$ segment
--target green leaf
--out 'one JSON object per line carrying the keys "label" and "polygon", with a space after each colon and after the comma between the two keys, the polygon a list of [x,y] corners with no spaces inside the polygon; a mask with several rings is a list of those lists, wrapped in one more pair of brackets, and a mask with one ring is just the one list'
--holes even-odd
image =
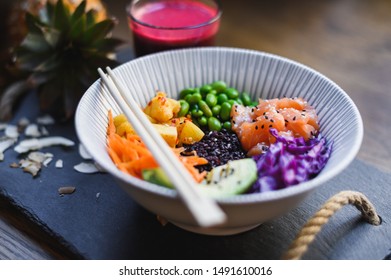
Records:
{"label": "green leaf", "polygon": [[42,32],[40,28],[40,24],[41,26],[42,24],[39,19],[31,14],[32,13],[27,12],[25,16],[25,20],[29,33],[38,34],[42,34]]}
{"label": "green leaf", "polygon": [[96,17],[97,19],[96,12],[96,11],[91,9],[91,10],[88,11],[86,15],[86,19],[87,27],[88,28],[92,26],[96,23]]}
{"label": "green leaf", "polygon": [[81,40],[85,32],[86,28],[86,17],[80,17],[77,21],[73,22],[71,27],[70,34],[70,38],[75,41],[77,41]]}
{"label": "green leaf", "polygon": [[29,33],[23,41],[21,45],[22,47],[31,51],[34,52],[40,53],[48,51],[51,48],[48,42],[46,41],[44,36],[39,34]]}
{"label": "green leaf", "polygon": [[93,47],[97,49],[98,52],[105,52],[105,53],[109,52],[113,52],[116,48],[125,43],[123,40],[116,38],[105,38],[95,42],[93,45]]}
{"label": "green leaf", "polygon": [[41,21],[47,24],[52,26],[54,23],[55,8],[54,4],[53,4],[48,1],[47,2],[44,8],[39,11],[39,16]]}
{"label": "green leaf", "polygon": [[45,60],[47,56],[47,53],[35,53],[27,52],[22,55],[18,56],[16,61],[19,69],[31,72],[33,72],[35,68]]}
{"label": "green leaf", "polygon": [[71,22],[74,23],[80,19],[85,13],[86,7],[86,2],[87,1],[83,0],[78,6],[75,10],[71,17]]}
{"label": "green leaf", "polygon": [[64,6],[63,1],[61,0],[59,0],[56,5],[55,7],[54,16],[54,27],[65,32],[68,30],[69,30],[70,22],[70,13],[68,8]]}
{"label": "green leaf", "polygon": [[61,66],[61,59],[59,59],[58,55],[55,54],[50,57],[46,59],[33,70],[36,72],[48,72],[53,70]]}
{"label": "green leaf", "polygon": [[100,40],[104,38],[111,32],[115,25],[114,21],[110,19],[106,19],[92,26],[86,30],[83,42],[88,45],[96,41]]}
{"label": "green leaf", "polygon": [[58,30],[53,28],[47,27],[48,28],[43,28],[43,35],[45,39],[50,46],[54,48],[56,48],[61,38],[61,31]]}

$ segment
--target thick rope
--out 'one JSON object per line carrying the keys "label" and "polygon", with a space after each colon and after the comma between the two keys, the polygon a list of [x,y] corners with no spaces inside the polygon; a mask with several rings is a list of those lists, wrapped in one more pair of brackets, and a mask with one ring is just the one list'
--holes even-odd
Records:
{"label": "thick rope", "polygon": [[351,191],[342,191],[329,199],[320,209],[304,226],[296,238],[291,244],[287,252],[283,255],[282,259],[287,260],[295,260],[300,259],[307,250],[309,245],[320,231],[323,225],[327,223],[331,216],[336,213],[339,209],[348,204],[354,205],[361,212],[364,219],[369,223],[373,225],[380,225],[381,221],[380,217],[377,214],[375,208],[367,198],[362,193]]}

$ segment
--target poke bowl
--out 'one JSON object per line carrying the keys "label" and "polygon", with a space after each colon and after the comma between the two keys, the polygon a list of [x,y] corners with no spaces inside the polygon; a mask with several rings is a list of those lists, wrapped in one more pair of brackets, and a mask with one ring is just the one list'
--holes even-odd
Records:
{"label": "poke bowl", "polygon": [[[212,235],[228,235],[247,231],[269,220],[280,216],[294,208],[312,192],[345,169],[355,157],[360,147],[363,136],[363,125],[359,111],[349,96],[334,82],[314,69],[292,60],[279,56],[254,50],[220,47],[203,47],[169,51],[149,55],[132,60],[112,70],[125,88],[126,94],[131,94],[145,111],[159,92],[164,92],[164,97],[179,103],[186,99],[186,90],[193,90],[205,86],[212,90],[214,85],[222,82],[226,88],[233,89],[251,99],[252,108],[245,112],[255,112],[260,106],[261,102],[272,100],[299,100],[316,111],[317,130],[311,131],[311,139],[326,139],[323,143],[327,153],[327,157],[318,173],[304,180],[294,181],[290,186],[271,188],[264,191],[250,191],[224,196],[213,197],[227,216],[226,223],[213,227],[200,227],[179,196],[176,190],[152,180],[147,180],[125,172],[118,167],[108,149],[108,128],[114,116],[120,116],[122,112],[101,80],[97,80],[85,93],[78,106],[75,118],[76,131],[80,141],[98,164],[138,203],[149,211],[186,230],[198,233]],[[231,115],[235,108],[250,108],[250,100],[248,104],[241,102],[232,102],[231,113],[227,127],[233,135],[235,117]],[[198,125],[206,137],[214,127],[206,124],[203,128],[190,109],[181,115],[193,119],[194,124]],[[279,136],[271,127],[276,123],[272,118],[269,131],[274,137],[269,149],[262,146],[266,153],[272,150],[272,144]],[[245,157],[259,159],[262,155],[250,155],[248,146],[244,151]],[[226,118],[215,131],[225,131]],[[299,117],[307,115],[306,108],[301,108]],[[256,120],[249,120],[250,123],[266,117],[265,112]],[[246,138],[257,138],[253,131]],[[257,182],[259,187],[259,177],[251,185],[250,190]],[[288,119],[284,117],[283,121],[287,127]],[[240,144],[243,137],[237,134]],[[259,176],[260,164],[256,162]],[[273,161],[273,154],[268,157]],[[260,122],[256,129],[261,128]],[[188,99],[190,105],[194,102]],[[279,110],[273,107],[279,115]]]}

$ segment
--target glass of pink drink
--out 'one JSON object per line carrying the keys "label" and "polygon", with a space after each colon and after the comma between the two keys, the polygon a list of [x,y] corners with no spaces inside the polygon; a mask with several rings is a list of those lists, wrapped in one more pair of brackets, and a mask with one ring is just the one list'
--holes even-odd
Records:
{"label": "glass of pink drink", "polygon": [[156,52],[172,49],[203,46],[213,46],[215,43],[215,39],[220,23],[220,18],[222,13],[219,1],[209,0],[133,0],[127,7],[128,20],[130,28],[132,31],[135,54],[137,57]]}

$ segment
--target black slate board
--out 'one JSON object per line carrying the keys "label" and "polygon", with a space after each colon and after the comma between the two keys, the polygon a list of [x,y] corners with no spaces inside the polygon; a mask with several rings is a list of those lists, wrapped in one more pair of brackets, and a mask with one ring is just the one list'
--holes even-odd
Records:
{"label": "black slate board", "polygon": [[[73,170],[73,166],[83,161],[79,155],[77,145],[73,148],[49,147],[41,151],[54,153],[54,160],[48,167],[44,167],[40,174],[35,178],[19,169],[10,168],[9,164],[20,159],[17,153],[10,149],[5,152],[5,160],[0,163],[0,200],[15,208],[53,241],[70,252],[70,258],[103,259],[279,259],[304,224],[328,198],[342,190],[353,190],[362,192],[370,199],[383,219],[382,225],[376,227],[363,222],[357,209],[348,205],[341,209],[324,227],[303,258],[308,259],[384,259],[390,254],[391,244],[391,194],[390,190],[391,174],[384,173],[362,161],[356,160],[340,175],[322,186],[309,197],[296,209],[283,216],[245,233],[226,237],[205,236],[187,232],[170,224],[163,226],[158,222],[154,214],[148,212],[139,206],[119,188],[108,174],[82,174]],[[13,121],[15,123],[22,117],[28,117],[33,123],[38,115],[35,93],[31,93],[23,101]],[[56,124],[47,128],[52,136],[63,136],[78,142],[72,121],[66,124]],[[76,186],[76,192],[62,197],[58,193],[59,186]],[[53,162],[58,159],[63,159],[65,166],[61,169],[56,169]]]}

